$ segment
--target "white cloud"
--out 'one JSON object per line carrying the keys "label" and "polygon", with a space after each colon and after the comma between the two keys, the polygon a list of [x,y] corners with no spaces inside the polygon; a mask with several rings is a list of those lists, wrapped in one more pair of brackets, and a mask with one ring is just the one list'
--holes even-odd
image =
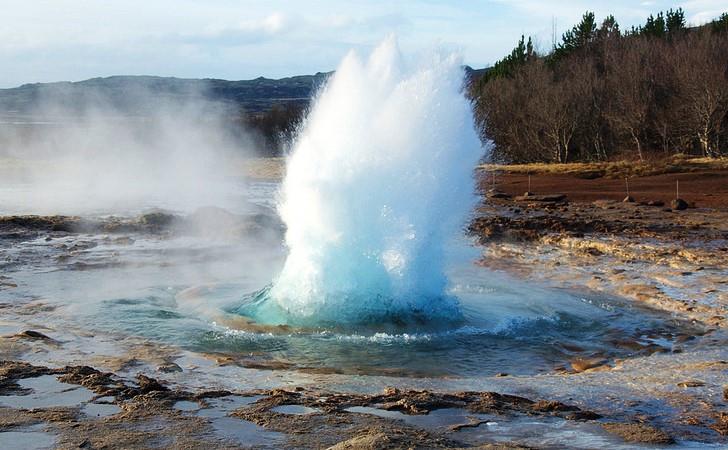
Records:
{"label": "white cloud", "polygon": [[723,13],[728,12],[728,3],[724,0],[717,1],[715,0],[694,0],[681,3],[680,5],[686,12],[688,22],[695,25],[703,24],[712,20],[719,16]]}
{"label": "white cloud", "polygon": [[725,0],[690,0],[677,4],[663,0],[617,0],[607,1],[565,0],[553,3],[540,0],[472,0],[466,3],[443,0],[366,0],[302,2],[290,0],[245,1],[147,0],[0,0],[3,24],[0,28],[0,86],[11,86],[26,82],[68,80],[116,74],[149,74],[240,79],[262,76],[285,76],[333,69],[341,57],[351,48],[367,50],[389,33],[396,32],[405,51],[415,51],[442,41],[463,49],[466,64],[480,66],[494,62],[511,49],[521,34],[534,35],[539,42],[550,43],[552,17],[557,19],[559,35],[578,21],[585,10],[593,10],[599,19],[612,13],[624,28],[642,23],[648,14],[678,6],[685,8],[689,22],[698,23],[714,18],[726,7]]}

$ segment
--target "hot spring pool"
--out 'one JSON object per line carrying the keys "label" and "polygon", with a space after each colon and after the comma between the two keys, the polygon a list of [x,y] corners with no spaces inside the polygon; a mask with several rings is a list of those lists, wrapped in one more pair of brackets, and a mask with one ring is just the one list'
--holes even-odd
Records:
{"label": "hot spring pool", "polygon": [[[6,266],[18,288],[0,292],[4,302],[42,302],[48,309],[37,317],[50,327],[118,337],[139,337],[155,343],[172,345],[195,352],[251,358],[261,367],[307,372],[389,376],[476,379],[502,373],[525,375],[554,371],[578,358],[610,361],[635,355],[671,351],[676,341],[686,334],[700,333],[694,326],[673,319],[670,315],[643,308],[619,299],[548,288],[473,264],[478,252],[465,239],[452,246],[447,271],[447,295],[458,302],[458,311],[451,320],[414,322],[331,323],[282,326],[242,314],[255,293],[268,286],[283,263],[286,253],[280,240],[259,241],[193,236],[180,237],[134,236],[132,243],[109,240],[104,234],[31,240],[16,245],[8,252],[13,263]],[[271,195],[276,186],[255,186],[261,204],[269,200],[260,189]]]}

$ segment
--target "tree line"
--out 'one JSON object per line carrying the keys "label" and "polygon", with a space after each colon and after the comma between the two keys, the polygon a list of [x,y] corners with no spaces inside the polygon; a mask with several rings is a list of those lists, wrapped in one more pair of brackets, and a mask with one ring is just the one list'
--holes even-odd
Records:
{"label": "tree line", "polygon": [[582,21],[562,35],[562,40],[544,55],[536,51],[530,38],[522,37],[511,53],[470,84],[469,92],[473,100],[475,118],[483,140],[491,141],[493,159],[502,162],[546,162],[599,161],[617,158],[645,159],[684,153],[714,157],[728,155],[728,12],[705,26],[688,28],[682,8],[650,16],[644,25],[623,32],[614,16],[608,16],[599,23],[592,12],[584,13]]}
{"label": "tree line", "polygon": [[238,121],[246,131],[252,134],[257,151],[262,156],[279,156],[283,155],[291,143],[298,128],[306,113],[308,104],[299,102],[289,102],[274,105],[268,110],[263,112],[250,114],[243,111],[239,114]]}

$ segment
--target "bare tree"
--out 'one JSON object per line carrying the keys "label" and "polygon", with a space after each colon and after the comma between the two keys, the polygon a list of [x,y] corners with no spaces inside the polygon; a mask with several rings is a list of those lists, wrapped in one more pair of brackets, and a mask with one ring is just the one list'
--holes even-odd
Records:
{"label": "bare tree", "polygon": [[606,63],[606,82],[608,89],[611,94],[606,116],[612,128],[618,136],[626,136],[634,144],[639,160],[644,160],[643,143],[644,132],[647,125],[650,108],[654,99],[654,80],[648,75],[650,42],[644,38],[633,38],[631,41],[624,43],[621,51],[612,55]]}
{"label": "bare tree", "polygon": [[686,134],[696,140],[703,156],[718,156],[721,152],[719,146],[722,127],[728,112],[728,44],[724,36],[718,36],[706,30],[694,33],[676,45],[676,71],[680,87],[680,102],[679,117]]}
{"label": "bare tree", "polygon": [[[548,55],[514,59],[508,71],[488,77],[472,91],[476,106],[476,115],[485,137],[494,141],[494,154],[506,162],[605,160],[619,152],[642,159],[654,154],[666,155],[672,152],[695,152],[709,157],[728,153],[728,28],[706,26],[688,29],[683,28],[684,17],[681,10],[670,10],[664,24],[653,17],[650,25],[621,34],[614,18],[608,18],[594,36],[567,51],[553,52]],[[586,17],[583,23],[564,39],[574,37],[584,24],[585,35],[592,36],[592,16]],[[518,49],[525,45],[521,39]]]}

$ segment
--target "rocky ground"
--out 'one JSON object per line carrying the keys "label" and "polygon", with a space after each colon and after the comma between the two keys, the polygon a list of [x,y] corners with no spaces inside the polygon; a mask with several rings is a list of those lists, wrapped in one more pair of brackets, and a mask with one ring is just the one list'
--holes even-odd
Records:
{"label": "rocky ground", "polygon": [[[0,336],[0,444],[43,448],[322,448],[345,449],[415,448],[561,448],[569,435],[578,448],[634,448],[635,444],[658,448],[697,442],[724,445],[728,440],[728,364],[725,351],[728,310],[728,209],[691,207],[679,210],[659,198],[638,198],[635,202],[564,195],[554,189],[546,195],[520,196],[523,179],[503,191],[490,191],[468,229],[484,249],[479,264],[559,288],[624,298],[693,321],[701,333],[676,337],[680,345],[667,354],[626,338],[615,344],[634,349],[634,357],[616,361],[581,357],[550,373],[531,378],[501,374],[491,380],[495,390],[439,392],[396,386],[374,394],[353,393],[308,383],[277,389],[231,390],[189,382],[195,368],[176,349],[158,348],[143,341],[127,354],[94,358],[82,365],[52,364],[64,358],[65,342],[37,324],[46,306],[39,300],[23,306],[0,304],[4,321],[23,327],[20,332]],[[205,210],[185,217],[158,212],[131,218],[100,218],[17,216],[0,218],[0,252],[17,242],[47,236],[105,233],[109,239],[128,239],[136,233],[157,234],[206,232],[242,234],[261,232],[281,225],[271,223],[268,214],[254,215],[243,221],[221,210]],[[287,367],[259,366],[202,355],[220,367],[235,366],[242,370],[286,371]],[[0,274],[0,289],[14,289],[13,279]],[[600,439],[584,443],[576,438],[588,434]],[[566,433],[552,439],[544,429]],[[18,264],[8,256],[0,264]],[[89,346],[97,339],[88,334]]]}
{"label": "rocky ground", "polygon": [[570,202],[566,196],[554,195],[511,196],[505,193],[492,191],[469,228],[484,248],[483,265],[516,273],[531,279],[539,279],[556,286],[591,290],[632,299],[652,307],[669,311],[713,327],[725,327],[728,315],[728,210],[691,208],[676,210],[657,202],[634,202],[599,200],[590,203]]}
{"label": "rocky ground", "polygon": [[[0,408],[0,434],[41,426],[44,434],[54,437],[56,448],[250,448],[234,438],[243,435],[253,447],[278,448],[380,449],[389,448],[533,448],[496,440],[475,443],[459,438],[458,432],[520,417],[593,423],[628,443],[673,444],[674,440],[670,435],[646,423],[605,420],[599,414],[557,401],[533,400],[519,396],[487,392],[436,393],[427,391],[401,391],[393,387],[373,395],[338,393],[302,388],[233,392],[225,390],[189,391],[141,374],[131,380],[87,366],[45,367],[17,361],[1,361],[0,366],[0,400],[19,399],[18,405]],[[439,424],[441,428],[424,426],[406,418],[426,417],[438,411],[459,411]],[[56,391],[49,385],[28,389],[22,382],[55,376]],[[73,393],[77,400],[54,406],[53,392]],[[43,400],[33,408],[22,407],[24,397],[33,394]],[[39,340],[49,339],[38,333],[27,332],[15,338]],[[713,426],[723,431],[726,425],[724,416]],[[248,425],[236,433],[235,420]]]}

